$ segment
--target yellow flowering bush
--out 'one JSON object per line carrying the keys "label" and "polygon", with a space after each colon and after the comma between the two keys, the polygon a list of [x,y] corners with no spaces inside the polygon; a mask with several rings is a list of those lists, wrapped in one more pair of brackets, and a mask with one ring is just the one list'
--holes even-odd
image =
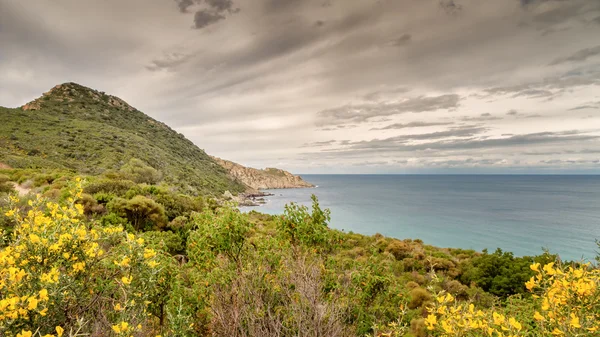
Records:
{"label": "yellow flowering bush", "polygon": [[579,336],[600,335],[600,269],[591,268],[589,264],[583,264],[576,268],[569,266],[568,268],[556,267],[552,262],[542,267],[536,263],[530,268],[538,273],[526,283],[527,290],[533,291],[539,310],[534,313],[534,318],[541,330],[550,332],[553,336]]}
{"label": "yellow flowering bush", "polygon": [[[152,292],[157,272],[156,251],[144,247],[143,240],[125,232],[121,226],[103,227],[86,221],[83,215],[83,207],[75,202],[82,196],[81,182],[78,178],[73,184],[71,195],[61,204],[50,202],[39,195],[29,203],[28,209],[11,208],[5,215],[14,218],[16,225],[7,245],[0,250],[0,335],[10,337],[44,336],[72,336],[86,334],[106,336],[108,330],[117,336],[129,336],[142,329],[148,318],[146,311],[148,294]],[[12,204],[17,204],[18,198],[11,197]]]}
{"label": "yellow flowering bush", "polygon": [[537,274],[525,284],[527,289],[533,293],[530,305],[534,308],[512,315],[506,312],[518,312],[520,308],[513,308],[510,303],[504,307],[487,310],[476,310],[473,304],[466,302],[457,302],[451,294],[440,293],[430,307],[425,323],[431,335],[448,337],[469,336],[507,337],[528,336],[563,336],[567,337],[586,336],[598,336],[600,329],[600,269],[591,268],[589,264],[583,264],[577,267],[570,266],[566,268],[550,263],[542,267],[538,262],[530,266]]}

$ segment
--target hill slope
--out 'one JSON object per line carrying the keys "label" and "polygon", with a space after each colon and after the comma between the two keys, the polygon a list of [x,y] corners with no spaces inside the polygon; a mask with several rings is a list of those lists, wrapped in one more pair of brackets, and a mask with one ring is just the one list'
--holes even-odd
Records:
{"label": "hill slope", "polygon": [[161,172],[165,181],[189,193],[220,194],[227,190],[235,193],[247,189],[244,185],[230,177],[225,170],[203,151],[183,136],[162,123],[153,119],[116,97],[73,83],[66,83],[55,87],[41,97],[19,108],[12,109],[0,107],[0,161],[14,168],[50,168],[67,169],[87,174],[99,174],[108,170],[118,170],[132,158],[138,158]]}
{"label": "hill slope", "polygon": [[315,186],[305,181],[300,177],[283,170],[274,168],[267,168],[263,170],[246,167],[236,163],[215,157],[212,157],[217,163],[227,170],[232,178],[240,181],[250,187],[257,190],[264,189],[306,188]]}

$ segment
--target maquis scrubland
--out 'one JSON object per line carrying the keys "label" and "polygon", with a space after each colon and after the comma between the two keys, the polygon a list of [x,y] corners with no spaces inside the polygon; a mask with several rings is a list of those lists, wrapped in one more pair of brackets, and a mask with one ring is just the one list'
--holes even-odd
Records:
{"label": "maquis scrubland", "polygon": [[61,84],[31,103],[16,109],[0,108],[0,335],[10,337],[141,336],[333,336],[487,336],[491,337],[542,336],[600,336],[600,261],[563,261],[557,256],[541,250],[538,256],[518,257],[498,249],[494,252],[432,247],[417,239],[400,239],[343,232],[329,228],[330,214],[313,196],[312,208],[290,203],[282,215],[274,216],[254,212],[242,213],[222,195],[242,193],[249,188],[229,174],[203,151],[181,135],[115,97],[72,83]]}

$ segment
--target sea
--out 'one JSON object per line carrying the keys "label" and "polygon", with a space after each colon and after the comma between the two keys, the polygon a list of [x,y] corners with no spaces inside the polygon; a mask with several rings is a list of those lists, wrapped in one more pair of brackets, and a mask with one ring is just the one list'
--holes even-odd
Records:
{"label": "sea", "polygon": [[329,208],[331,212],[330,227],[345,231],[369,235],[379,233],[389,237],[419,239],[433,246],[493,251],[497,248],[512,252],[517,256],[529,256],[541,254],[544,248],[558,255],[564,260],[593,260],[598,254],[599,248],[594,240],[600,239],[600,175],[301,175],[304,179],[318,187],[305,189],[288,189],[266,190],[275,195],[267,197],[267,203],[257,207],[241,207],[242,211],[254,210],[270,214],[282,214],[286,203],[294,202],[309,206],[312,193],[317,196],[322,208]]}

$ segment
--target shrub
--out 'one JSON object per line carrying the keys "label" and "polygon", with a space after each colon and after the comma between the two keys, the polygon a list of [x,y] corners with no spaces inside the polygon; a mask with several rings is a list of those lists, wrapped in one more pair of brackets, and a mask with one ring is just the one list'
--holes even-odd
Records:
{"label": "shrub", "polygon": [[411,300],[408,305],[409,309],[414,309],[422,307],[425,304],[432,300],[432,295],[425,289],[418,287],[411,290],[410,293]]}
{"label": "shrub", "polygon": [[463,336],[548,336],[596,336],[600,330],[600,270],[584,263],[576,267],[564,267],[551,262],[542,267],[538,262],[530,266],[534,274],[525,284],[526,288],[535,294],[531,301],[520,301],[511,297],[505,307],[497,307],[486,310],[477,310],[472,303],[455,301],[453,295],[441,293],[436,296],[436,301],[432,302],[426,321],[427,329],[431,331],[433,336],[443,336],[459,334]]}
{"label": "shrub", "polygon": [[130,180],[118,180],[102,179],[97,181],[89,183],[84,188],[84,192],[93,195],[100,192],[116,194],[118,196],[122,196],[129,190],[135,186],[134,182]]}
{"label": "shrub", "polygon": [[411,256],[411,250],[412,250],[410,246],[404,242],[398,240],[394,240],[387,246],[386,251],[391,253],[395,258],[397,260],[401,260],[407,258]]}
{"label": "shrub", "polygon": [[137,196],[129,200],[120,198],[113,199],[108,205],[109,209],[119,215],[127,218],[135,230],[148,230],[154,228],[162,228],[166,223],[166,219],[164,207],[153,200],[143,196]]}
{"label": "shrub", "polygon": [[29,203],[31,210],[23,214],[17,207],[8,211],[7,216],[14,218],[16,223],[13,239],[8,246],[0,250],[0,335],[11,336],[53,335],[102,335],[111,330],[119,336],[134,334],[142,330],[147,321],[146,296],[154,288],[156,271],[155,250],[144,248],[142,240],[124,232],[122,227],[100,227],[86,224],[83,219],[83,206],[73,201],[81,196],[81,190],[78,183],[71,197],[63,204],[57,204],[40,197]]}
{"label": "shrub", "polygon": [[136,158],[132,158],[129,162],[122,167],[120,171],[124,176],[133,181],[137,183],[141,183],[154,184],[158,183],[162,178],[162,174],[157,170],[140,160]]}
{"label": "shrub", "polygon": [[9,177],[5,175],[1,174],[0,175],[0,194],[3,193],[9,193],[14,191],[14,189]]}
{"label": "shrub", "polygon": [[332,238],[327,227],[330,220],[330,209],[322,210],[315,195],[312,195],[312,212],[310,212],[306,206],[299,205],[295,203],[291,203],[285,206],[284,214],[279,219],[277,227],[279,232],[294,246],[300,245],[311,246],[320,246],[320,248],[331,248]]}

